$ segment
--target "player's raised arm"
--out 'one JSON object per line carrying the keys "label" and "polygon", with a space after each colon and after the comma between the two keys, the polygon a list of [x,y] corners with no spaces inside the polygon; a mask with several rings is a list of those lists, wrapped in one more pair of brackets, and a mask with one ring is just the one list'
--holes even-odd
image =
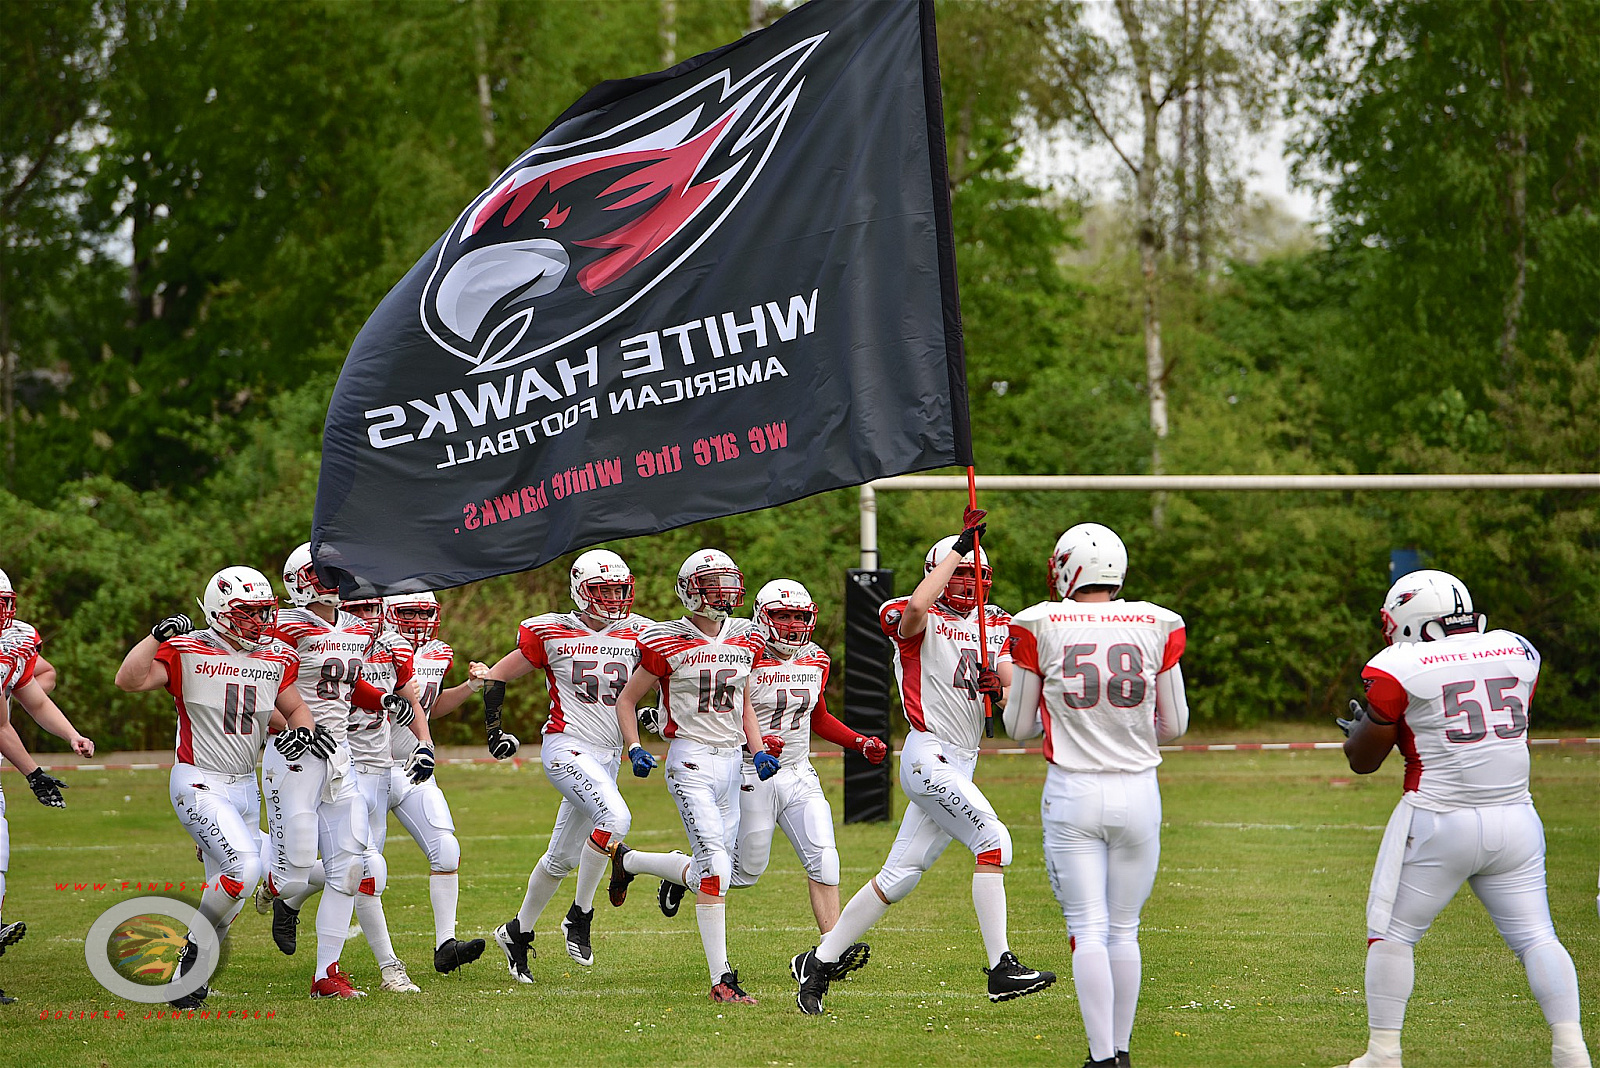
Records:
{"label": "player's raised arm", "polygon": [[429,718],[438,718],[450,715],[471,695],[483,691],[490,669],[486,664],[474,661],[469,664],[467,681],[440,692],[429,712]]}
{"label": "player's raised arm", "polygon": [[[926,565],[924,578],[916,587],[905,606],[898,628],[901,637],[910,638],[926,629],[928,612],[943,594],[947,585],[966,555],[972,552],[976,542],[986,529],[984,510],[968,509],[964,519],[964,529],[955,539],[949,551]],[[930,556],[939,551],[936,545]]]}
{"label": "player's raised arm", "polygon": [[178,614],[165,618],[154,625],[150,634],[134,646],[125,657],[114,678],[114,684],[123,691],[133,693],[154,691],[168,686],[169,678],[166,666],[154,658],[162,643],[174,637],[189,633],[194,627],[188,615]]}

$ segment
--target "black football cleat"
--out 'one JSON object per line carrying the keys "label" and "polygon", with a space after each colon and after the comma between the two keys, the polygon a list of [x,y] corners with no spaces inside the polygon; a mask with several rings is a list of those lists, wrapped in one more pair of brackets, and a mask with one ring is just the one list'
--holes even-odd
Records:
{"label": "black football cleat", "polygon": [[588,967],[593,965],[594,959],[591,942],[591,928],[594,910],[582,911],[574,901],[561,925],[566,942],[566,949],[572,959],[581,966]]}
{"label": "black football cleat", "polygon": [[840,980],[852,972],[860,969],[866,965],[870,957],[870,947],[867,943],[857,942],[846,948],[841,955],[840,960],[831,966],[830,980]]}
{"label": "black football cleat", "polygon": [[16,998],[12,997],[6,995],[3,990],[0,990],[0,1005],[15,1003]]}
{"label": "black football cleat", "polygon": [[275,897],[272,900],[272,937],[275,944],[284,955],[294,955],[297,944],[297,929],[300,917],[299,910],[288,906],[281,898]]}
{"label": "black football cleat", "polygon": [[534,981],[529,968],[529,959],[536,956],[533,932],[523,933],[518,918],[514,917],[494,930],[494,937],[506,956],[510,975],[518,982],[530,984]]}
{"label": "black football cleat", "polygon": [[658,905],[662,914],[669,918],[674,917],[678,913],[681,902],[687,891],[686,886],[662,879],[658,891]]}
{"label": "black football cleat", "polygon": [[7,947],[20,941],[25,935],[27,930],[26,925],[23,921],[16,921],[0,926],[0,955],[4,954]]}
{"label": "black football cleat", "polygon": [[624,865],[624,858],[632,849],[620,841],[611,846],[611,875],[608,887],[608,897],[612,907],[620,907],[626,900],[628,887],[636,876],[635,873],[628,872]]}
{"label": "black football cleat", "polygon": [[1008,950],[1004,953],[996,967],[984,970],[988,976],[988,995],[991,1002],[1010,1000],[1043,990],[1053,984],[1057,977],[1053,972],[1029,969],[1020,963],[1014,953]]}
{"label": "black football cleat", "polygon": [[447,974],[477,960],[487,947],[484,939],[474,939],[463,941],[451,937],[436,948],[434,955],[434,967],[438,973]]}
{"label": "black football cleat", "polygon": [[818,960],[815,947],[791,959],[791,975],[798,981],[797,1004],[804,1015],[821,1015],[823,1011],[823,1000],[827,993],[833,966]]}
{"label": "black football cleat", "polygon": [[1131,1068],[1131,1055],[1129,1051],[1125,1050],[1117,1050],[1114,1055],[1116,1068]]}
{"label": "black football cleat", "polygon": [[[174,1009],[190,1010],[201,1008],[209,994],[209,986],[203,985],[193,991],[169,1002]],[[186,941],[184,948],[179,953],[179,975],[186,975],[191,971],[199,957],[199,948],[193,941]]]}

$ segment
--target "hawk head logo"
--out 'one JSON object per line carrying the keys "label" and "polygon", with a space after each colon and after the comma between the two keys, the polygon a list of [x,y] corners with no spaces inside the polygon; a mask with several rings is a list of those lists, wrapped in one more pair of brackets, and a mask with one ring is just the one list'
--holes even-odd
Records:
{"label": "hawk head logo", "polygon": [[520,364],[580,338],[616,316],[660,282],[720,226],[760,174],[782,136],[804,83],[800,71],[826,34],[795,43],[747,73],[739,74],[740,50],[735,49],[677,94],[637,116],[618,121],[608,112],[600,117],[610,125],[595,132],[592,112],[553,128],[511,166],[463,212],[440,242],[422,298],[421,324],[440,346],[482,373]]}

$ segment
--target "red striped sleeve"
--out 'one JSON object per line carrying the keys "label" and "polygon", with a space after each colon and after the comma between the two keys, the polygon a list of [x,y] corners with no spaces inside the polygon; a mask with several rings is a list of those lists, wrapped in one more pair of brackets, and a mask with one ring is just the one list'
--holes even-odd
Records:
{"label": "red striped sleeve", "polygon": [[1380,669],[1369,666],[1361,672],[1370,710],[1369,717],[1375,722],[1386,726],[1395,724],[1402,719],[1409,704],[1409,696],[1401,683],[1392,675]]}
{"label": "red striped sleeve", "polygon": [[1169,634],[1165,645],[1160,672],[1165,672],[1178,664],[1186,646],[1186,627],[1178,627]]}

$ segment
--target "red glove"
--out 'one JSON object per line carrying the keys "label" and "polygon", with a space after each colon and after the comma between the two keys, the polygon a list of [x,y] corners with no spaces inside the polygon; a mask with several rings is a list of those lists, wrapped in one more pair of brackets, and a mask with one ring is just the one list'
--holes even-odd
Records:
{"label": "red glove", "polygon": [[860,752],[870,763],[875,765],[880,764],[885,760],[888,754],[888,747],[883,741],[875,737],[863,737],[860,746]]}
{"label": "red glove", "polygon": [[964,530],[970,528],[975,527],[982,523],[986,517],[986,510],[968,507],[964,511],[962,525]]}
{"label": "red glove", "polygon": [[767,734],[762,736],[761,740],[765,751],[774,757],[780,757],[785,744],[784,740],[780,736],[772,734]]}
{"label": "red glove", "polygon": [[990,702],[995,704],[1004,703],[1004,692],[1000,676],[994,669],[985,668],[980,671],[977,680],[977,688],[981,694],[989,698]]}

